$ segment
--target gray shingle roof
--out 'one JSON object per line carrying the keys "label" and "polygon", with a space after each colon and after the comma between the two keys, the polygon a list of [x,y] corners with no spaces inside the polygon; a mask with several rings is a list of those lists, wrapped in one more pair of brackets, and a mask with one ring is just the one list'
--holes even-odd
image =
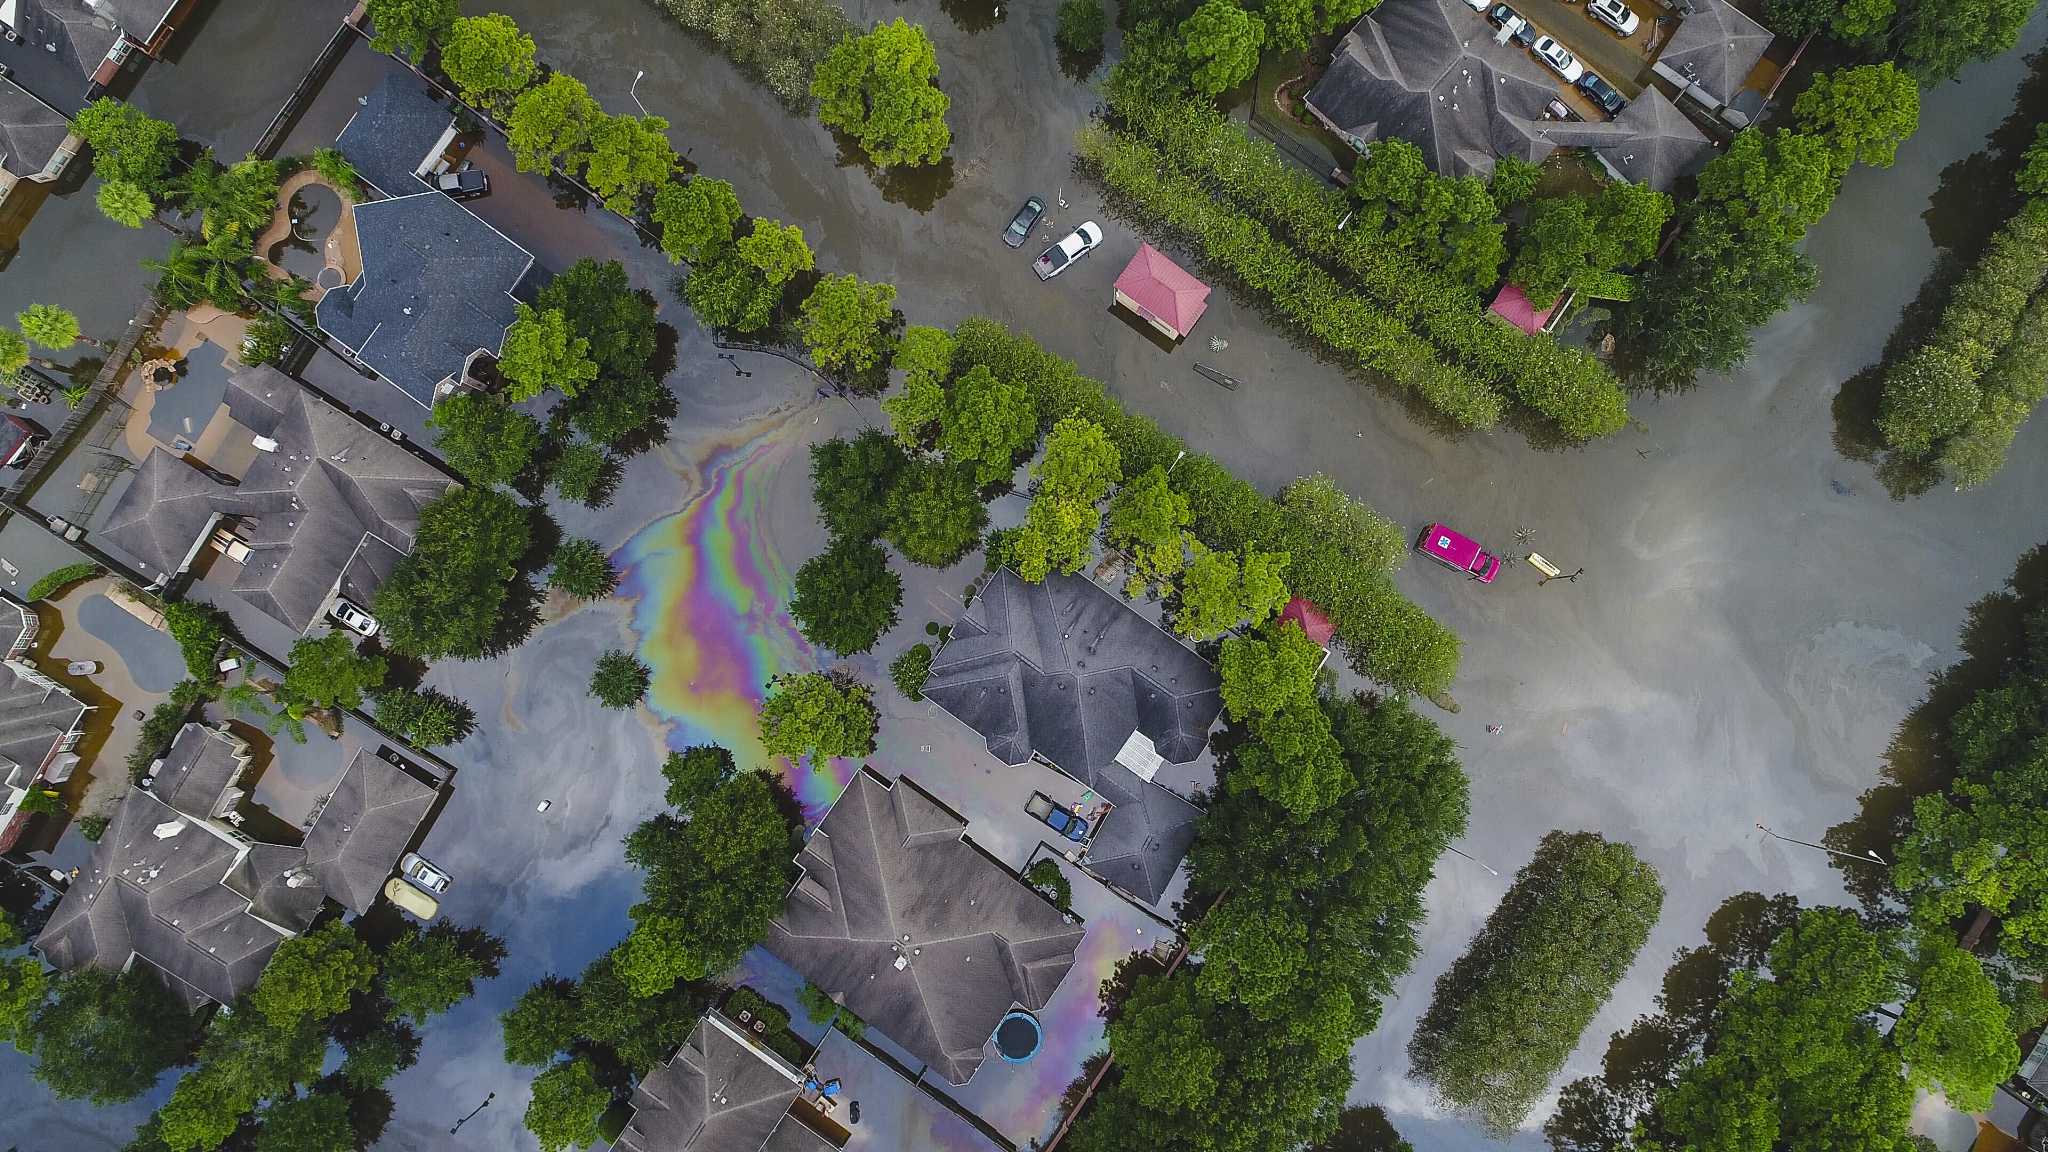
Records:
{"label": "gray shingle roof", "polygon": [[833,806],[796,859],[804,873],[765,942],[770,951],[953,1084],[965,1084],[979,1067],[994,1027],[1012,1006],[1042,1009],[1072,965],[1084,930],[965,838],[966,821],[905,777],[892,784],[864,767]]}
{"label": "gray shingle roof", "polygon": [[1720,99],[1729,100],[1767,50],[1775,36],[1768,29],[1723,0],[1693,0],[1693,13],[1684,17],[1656,61],[1698,83]]}
{"label": "gray shingle roof", "polygon": [[137,41],[146,43],[177,5],[176,0],[86,0],[90,5],[110,17],[126,32]]}
{"label": "gray shingle roof", "polygon": [[359,749],[306,837],[304,846],[307,862],[328,894],[358,914],[368,911],[399,857],[407,850],[437,796],[434,789],[367,749]]}
{"label": "gray shingle roof", "polygon": [[417,194],[356,205],[353,210],[364,269],[353,284],[327,292],[319,301],[316,314],[321,328],[353,350],[364,363],[424,407],[431,407],[436,384],[460,370],[466,357],[480,348],[496,352],[517,311],[512,293],[533,263],[531,255],[455,201],[437,192],[423,191]]}
{"label": "gray shingle roof", "polygon": [[[34,780],[63,739],[77,726],[87,706],[27,664],[10,659],[0,664],[0,783],[26,788]],[[34,609],[0,593],[0,654],[9,653],[34,635],[37,625]]]}
{"label": "gray shingle roof", "polygon": [[167,805],[181,813],[200,819],[219,817],[227,791],[250,762],[250,750],[244,742],[224,732],[196,723],[188,723],[179,731],[154,780],[152,789]]}
{"label": "gray shingle roof", "polygon": [[210,800],[204,788],[230,784],[207,745],[229,739],[199,725],[186,725],[154,788],[130,789],[94,851],[90,865],[61,900],[34,945],[59,970],[91,965],[116,971],[138,956],[169,977],[169,985],[194,1004],[210,1000],[228,1003],[251,988],[279,941],[308,928],[330,896],[360,914],[366,910],[433,802],[434,791],[364,750],[353,760],[302,847],[257,842],[204,815],[226,806],[218,790]]}
{"label": "gray shingle roof", "polygon": [[791,1147],[824,1149],[831,1147],[797,1123],[784,1123],[801,1087],[801,1072],[747,1038],[741,1030],[713,1012],[701,1019],[687,1042],[666,1063],[643,1078],[632,1095],[633,1116],[614,1144],[627,1152],[761,1152],[781,1126],[796,1128],[816,1143]]}
{"label": "gray shingle roof", "polygon": [[55,57],[88,81],[95,74],[108,52],[121,37],[121,30],[112,19],[90,9],[79,0],[17,0],[17,24],[37,29],[32,38],[38,50],[53,44]]}
{"label": "gray shingle roof", "polygon": [[230,417],[253,434],[277,441],[275,451],[258,452],[238,486],[222,485],[161,448],[153,450],[108,516],[103,534],[152,574],[176,570],[197,543],[215,514],[234,516],[251,552],[233,581],[234,592],[255,607],[301,633],[313,622],[339,579],[353,589],[350,599],[366,603],[400,554],[411,548],[421,508],[455,485],[446,475],[325,401],[271,366],[237,368],[223,397]]}
{"label": "gray shingle roof", "polygon": [[336,145],[363,179],[387,196],[406,196],[422,191],[427,185],[417,176],[433,148],[454,120],[452,111],[437,101],[424,82],[406,69],[394,69],[360,101],[361,106],[336,139]]}
{"label": "gray shingle roof", "polygon": [[25,90],[8,80],[0,80],[0,166],[17,176],[30,177],[39,174],[59,150],[69,133],[67,118]]}
{"label": "gray shingle roof", "polygon": [[1685,114],[1657,88],[1646,88],[1615,120],[1630,128],[1628,139],[1596,146],[1596,150],[1614,169],[1633,182],[1668,191],[1679,179],[1696,173],[1715,155],[1715,146]]}
{"label": "gray shingle roof", "polygon": [[1112,882],[1150,902],[1163,894],[1191,841],[1197,811],[1187,801],[1119,764],[1115,757],[1133,731],[1142,732],[1166,761],[1183,764],[1199,757],[1221,708],[1217,674],[1197,655],[1085,578],[1055,574],[1035,586],[1003,568],[954,627],[952,637],[935,657],[923,694],[986,738],[990,751],[1011,766],[1027,762],[1035,753],[1091,787],[1117,807],[1098,829],[1090,850],[1091,865]]}

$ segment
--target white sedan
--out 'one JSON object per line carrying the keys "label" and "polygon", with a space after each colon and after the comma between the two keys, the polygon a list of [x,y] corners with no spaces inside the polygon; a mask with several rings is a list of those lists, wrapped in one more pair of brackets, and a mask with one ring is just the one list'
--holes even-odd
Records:
{"label": "white sedan", "polygon": [[1102,231],[1096,223],[1091,221],[1083,223],[1044,252],[1034,263],[1034,269],[1041,280],[1047,280],[1058,275],[1073,263],[1101,244],[1103,239]]}
{"label": "white sedan", "polygon": [[1551,36],[1543,36],[1536,41],[1532,50],[1540,59],[1568,83],[1576,83],[1585,70],[1572,54]]}
{"label": "white sedan", "polygon": [[1621,0],[1588,0],[1587,10],[1594,17],[1624,37],[1632,36],[1640,24],[1639,17]]}

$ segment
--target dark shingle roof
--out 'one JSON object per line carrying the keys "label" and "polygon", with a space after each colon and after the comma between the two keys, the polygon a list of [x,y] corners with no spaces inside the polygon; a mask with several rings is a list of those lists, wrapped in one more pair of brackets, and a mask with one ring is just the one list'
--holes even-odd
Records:
{"label": "dark shingle roof", "polygon": [[436,791],[367,749],[359,749],[305,839],[304,849],[308,864],[329,895],[358,914],[367,911],[433,805]]}
{"label": "dark shingle roof", "polygon": [[146,43],[177,5],[176,0],[88,0],[92,6],[108,15],[136,41]]}
{"label": "dark shingle roof", "polygon": [[0,166],[18,176],[27,177],[39,174],[60,148],[70,131],[67,118],[25,90],[8,80],[0,80]]}
{"label": "dark shingle roof", "polygon": [[[26,663],[10,659],[0,666],[0,783],[11,782],[24,788],[50,757],[57,745],[78,723],[87,706]],[[0,654],[10,653],[33,638],[38,623],[32,608],[0,593]]]}
{"label": "dark shingle roof", "polygon": [[238,486],[221,485],[163,449],[154,449],[109,515],[102,533],[152,573],[174,571],[198,542],[214,514],[236,516],[251,553],[234,579],[233,590],[253,606],[301,633],[312,623],[340,579],[354,591],[350,599],[365,603],[390,570],[396,555],[411,548],[421,508],[454,486],[444,474],[269,366],[238,368],[223,397],[230,417],[254,434],[276,441],[275,450],[258,452]]}
{"label": "dark shingle roof", "polygon": [[1116,762],[1117,754],[1133,731],[1143,733],[1166,762],[1183,763],[1198,759],[1221,708],[1217,674],[1205,661],[1086,578],[1054,574],[1035,586],[1004,568],[987,584],[935,658],[923,694],[986,738],[990,751],[1011,766],[1024,763],[1035,753],[1090,786],[1117,807],[1102,824],[1090,848],[1091,863],[1106,877],[1149,902],[1163,894],[1192,838],[1196,810],[1187,801]]}
{"label": "dark shingle roof", "polygon": [[250,750],[245,743],[224,732],[196,723],[188,723],[178,732],[152,784],[156,795],[175,811],[200,819],[210,819],[220,815],[229,788],[250,761]]}
{"label": "dark shingle roof", "polygon": [[767,947],[801,974],[954,1084],[965,1084],[979,1067],[995,1025],[1013,1005],[1042,1009],[1071,967],[1084,930],[965,838],[965,820],[904,777],[892,784],[864,767],[833,806],[796,859],[804,873],[770,932]]}
{"label": "dark shingle roof", "polygon": [[109,51],[121,37],[121,30],[113,20],[89,8],[79,0],[17,0],[17,26],[34,30],[25,34],[39,51],[54,46],[53,55],[88,81],[96,72]]}
{"label": "dark shingle roof", "polygon": [[1631,130],[1627,140],[1597,146],[1598,153],[1629,181],[1668,191],[1679,179],[1696,173],[1715,153],[1714,143],[1659,90],[1647,87],[1615,120]]}
{"label": "dark shingle roof", "polygon": [[1722,100],[1730,100],[1769,47],[1775,35],[1724,0],[1694,0],[1692,14],[1685,16],[1656,61],[1697,83]]}
{"label": "dark shingle roof", "polygon": [[403,69],[392,69],[379,85],[361,99],[359,109],[336,138],[336,145],[362,178],[387,196],[407,196],[421,191],[427,186],[417,175],[454,119],[451,110],[437,102],[423,80]]}
{"label": "dark shingle roof", "polygon": [[[627,1152],[760,1152],[785,1120],[802,1084],[801,1072],[747,1038],[741,1030],[713,1012],[701,1019],[691,1036],[670,1061],[646,1075],[633,1092],[633,1117],[614,1144]],[[829,1148],[821,1141],[812,1147]]]}
{"label": "dark shingle roof", "polygon": [[365,363],[423,407],[431,407],[436,384],[461,369],[465,358],[480,348],[496,352],[517,311],[512,293],[534,262],[527,252],[456,202],[436,191],[355,205],[353,209],[363,270],[353,284],[327,292],[319,301],[316,314],[321,328],[350,348]]}

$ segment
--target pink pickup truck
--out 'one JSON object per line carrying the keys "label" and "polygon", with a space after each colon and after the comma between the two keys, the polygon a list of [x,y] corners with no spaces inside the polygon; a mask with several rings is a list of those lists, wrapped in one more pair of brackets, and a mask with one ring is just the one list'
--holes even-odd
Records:
{"label": "pink pickup truck", "polygon": [[1442,564],[1465,573],[1483,583],[1492,583],[1501,569],[1501,558],[1483,550],[1476,541],[1441,523],[1431,523],[1418,539],[1417,550]]}

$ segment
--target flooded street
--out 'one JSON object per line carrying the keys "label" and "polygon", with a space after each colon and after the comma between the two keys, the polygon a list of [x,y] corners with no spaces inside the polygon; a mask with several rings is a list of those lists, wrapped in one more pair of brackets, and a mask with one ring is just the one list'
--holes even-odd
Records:
{"label": "flooded street", "polygon": [[[1138,240],[1070,170],[1071,142],[1096,96],[1057,70],[1050,0],[1017,11],[924,0],[850,7],[853,17],[922,21],[936,41],[955,137],[949,179],[903,187],[836,160],[832,137],[810,117],[792,116],[643,0],[468,0],[466,11],[504,10],[615,113],[639,97],[703,173],[732,181],[748,211],[801,225],[822,267],[893,283],[911,323],[946,324],[984,313],[1030,333],[1178,435],[1267,489],[1318,469],[1411,530],[1441,518],[1501,549],[1537,550],[1582,579],[1541,587],[1525,565],[1487,588],[1416,563],[1396,577],[1402,588],[1465,640],[1456,716],[1425,709],[1459,740],[1472,782],[1472,823],[1460,847],[1502,874],[1453,856],[1440,860],[1418,962],[1355,1055],[1354,1102],[1382,1103],[1418,1149],[1496,1148],[1476,1127],[1437,1116],[1424,1088],[1406,1079],[1405,1045],[1436,977],[1458,957],[1543,833],[1582,827],[1630,841],[1660,870],[1669,895],[1648,947],[1567,1068],[1567,1078],[1595,1070],[1609,1034],[1648,1008],[1673,949],[1698,941],[1705,917],[1730,894],[1750,889],[1838,900],[1839,879],[1820,853],[1765,840],[1756,823],[1808,840],[1850,816],[1928,675],[1952,660],[1967,606],[2002,583],[2022,551],[2048,536],[2048,418],[2027,424],[2002,475],[1981,490],[1892,501],[1868,465],[1838,452],[1833,407],[1840,384],[1872,362],[1936,258],[1927,214],[1949,166],[1985,147],[2048,30],[2037,16],[2017,50],[1925,95],[1920,130],[1888,171],[1856,170],[1806,247],[1824,277],[1815,295],[1761,332],[1746,368],[1679,397],[1634,401],[1635,428],[1580,450],[1543,451],[1506,429],[1451,440],[1416,423],[1396,400],[1290,344],[1241,301],[1218,291],[1193,342],[1166,354],[1108,311],[1109,285]],[[429,1029],[422,1064],[391,1085],[399,1106],[384,1148],[533,1146],[518,1124],[526,1075],[499,1062],[495,1016],[541,971],[572,971],[621,936],[638,879],[621,865],[617,839],[658,795],[653,734],[632,717],[596,711],[539,669],[582,666],[630,627],[629,614],[600,606],[551,625],[505,665],[450,668],[450,685],[476,705],[490,740],[470,740],[449,758],[468,769],[428,849],[463,878],[449,909],[509,938],[506,975]],[[755,472],[764,569],[794,568],[815,544],[799,446],[852,418],[844,405],[808,403],[808,386],[771,372],[745,385],[730,380],[693,332],[684,333],[674,445],[636,460],[618,507],[577,527],[615,547],[718,484],[715,461],[744,460]],[[252,143],[347,5],[325,0],[219,0],[175,63],[145,75],[136,102],[231,155]],[[123,323],[147,287],[126,269],[169,241],[158,228],[130,232],[98,219],[89,188],[46,206],[0,284],[5,312],[37,298],[67,303],[93,326]],[[118,1148],[151,1101],[100,1112],[52,1105],[11,1050],[0,1049],[0,1109],[27,1119],[9,1135],[27,1147]],[[1090,217],[1105,226],[1105,251],[1043,285],[996,234],[1029,194],[1045,197],[1056,234]],[[550,773],[580,836],[578,845],[536,831],[526,790]],[[490,1090],[500,1101],[453,1141],[444,1126]],[[1194,373],[1197,360],[1245,382],[1228,392]],[[791,409],[734,432],[735,414]],[[912,598],[906,629],[934,611]]]}

